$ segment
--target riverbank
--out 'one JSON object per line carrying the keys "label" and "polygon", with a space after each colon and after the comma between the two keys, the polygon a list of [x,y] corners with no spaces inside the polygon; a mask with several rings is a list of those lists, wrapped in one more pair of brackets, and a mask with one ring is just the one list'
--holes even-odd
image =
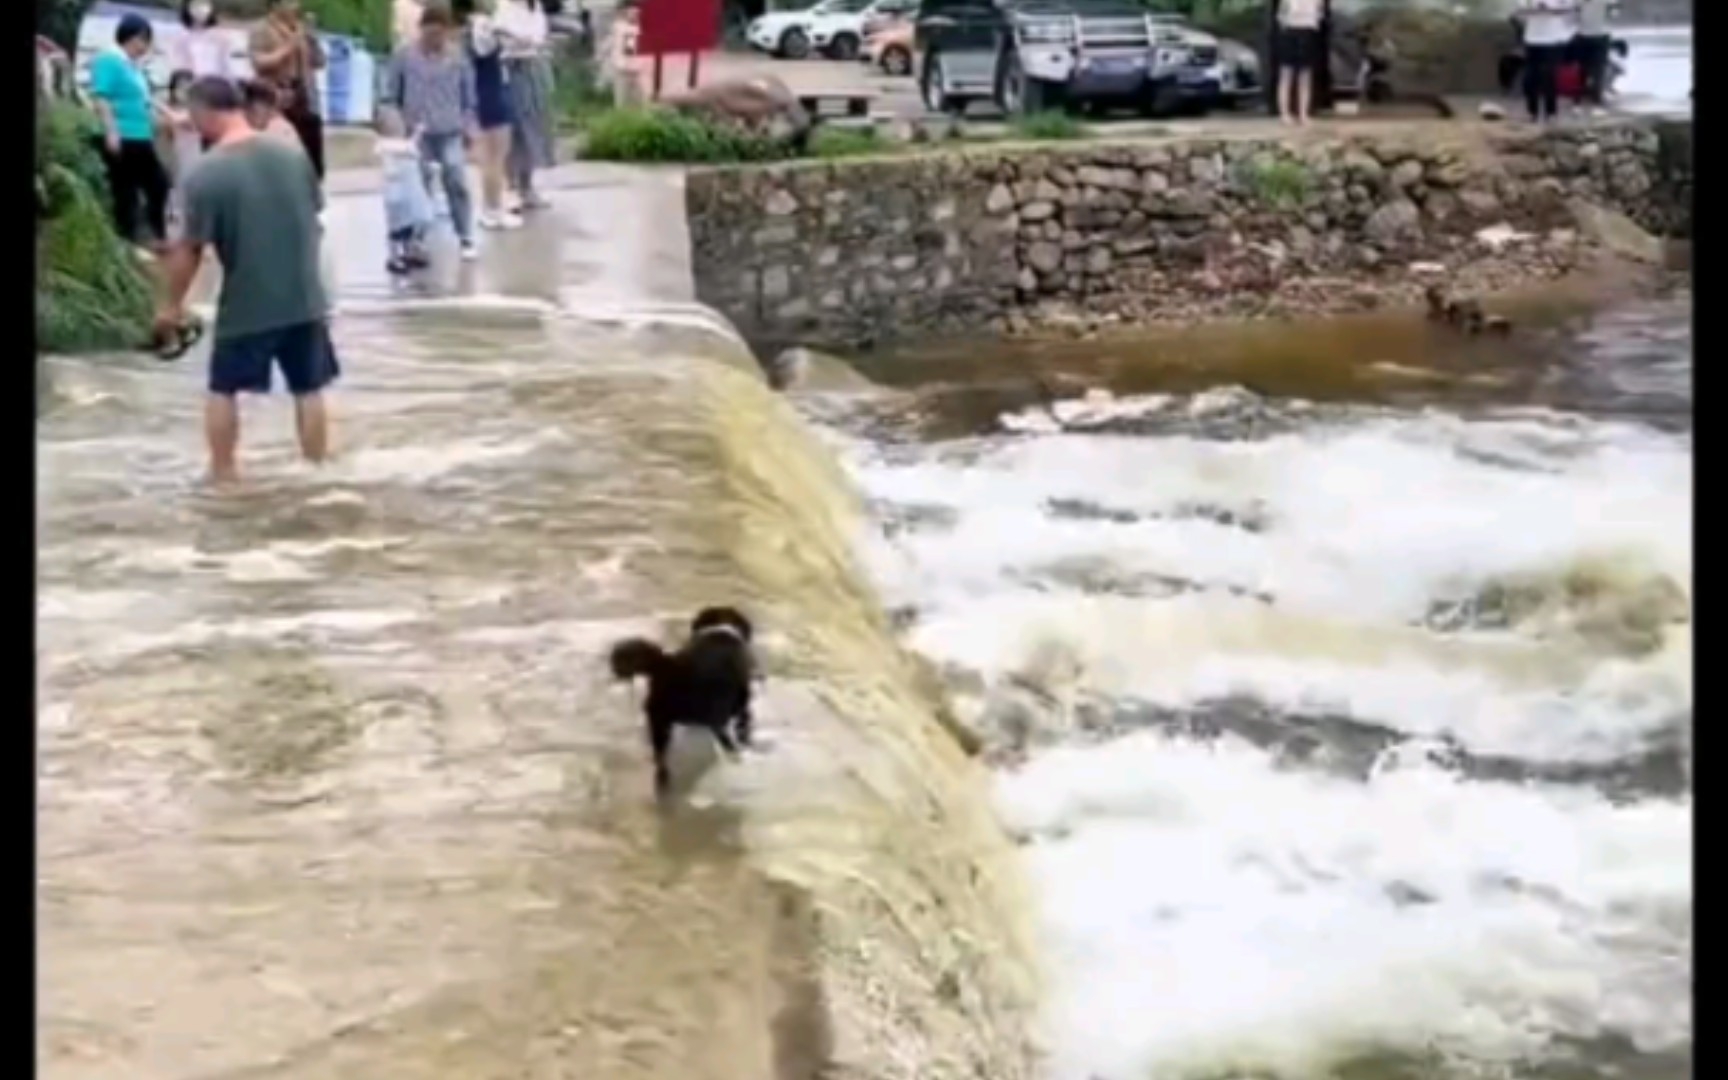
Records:
{"label": "riverbank", "polygon": [[722,311],[753,341],[857,348],[916,337],[1089,331],[1112,325],[1342,313],[1413,302],[1436,279],[1454,291],[1492,293],[1513,283],[1556,279],[1591,266],[1608,249],[1639,246],[1640,233],[1686,236],[1690,230],[1690,124],[1623,120],[1555,129],[1445,122],[1326,127],[1268,135],[1263,128],[1072,145],[998,145],[882,159],[692,170],[686,183],[698,298]]}

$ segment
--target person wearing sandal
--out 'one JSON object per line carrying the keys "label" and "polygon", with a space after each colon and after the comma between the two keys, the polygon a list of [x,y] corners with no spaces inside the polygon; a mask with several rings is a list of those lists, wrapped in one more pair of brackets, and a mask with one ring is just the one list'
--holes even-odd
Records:
{"label": "person wearing sandal", "polygon": [[504,70],[501,47],[490,12],[491,4],[486,0],[476,0],[469,5],[458,5],[457,12],[464,25],[465,43],[474,72],[476,91],[476,119],[478,134],[475,148],[482,180],[482,211],[476,220],[480,227],[493,230],[519,229],[523,223],[520,215],[504,206],[508,165],[515,115]]}
{"label": "person wearing sandal", "polygon": [[509,156],[509,179],[520,210],[531,211],[545,208],[550,204],[535,189],[534,173],[554,166],[553,105],[553,76],[548,55],[549,23],[541,0],[498,0],[494,17],[513,114],[513,126]]}

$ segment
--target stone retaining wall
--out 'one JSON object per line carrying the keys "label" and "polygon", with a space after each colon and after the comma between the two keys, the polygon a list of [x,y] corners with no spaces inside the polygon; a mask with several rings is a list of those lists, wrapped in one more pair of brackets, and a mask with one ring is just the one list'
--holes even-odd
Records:
{"label": "stone retaining wall", "polygon": [[[1690,228],[1690,131],[1621,121],[1603,126],[1550,130],[1424,125],[1400,136],[1198,139],[979,148],[863,160],[697,170],[687,177],[687,200],[698,296],[727,315],[753,340],[859,347],[903,337],[1226,316],[1249,317],[1346,310],[1413,299],[1437,268],[1457,287],[1487,290],[1571,271],[1592,254],[1573,213],[1580,199],[1620,211],[1653,232],[1685,234]],[[1476,234],[1498,224],[1525,235],[1491,249]]]}

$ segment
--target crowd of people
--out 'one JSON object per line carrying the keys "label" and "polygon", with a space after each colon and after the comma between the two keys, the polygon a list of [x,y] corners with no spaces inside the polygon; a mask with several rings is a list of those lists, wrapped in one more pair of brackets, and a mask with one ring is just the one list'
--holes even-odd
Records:
{"label": "crowd of people", "polygon": [[[98,53],[90,63],[89,96],[102,128],[102,150],[107,169],[116,227],[123,237],[158,248],[172,237],[171,220],[177,225],[184,216],[184,185],[208,151],[207,139],[198,132],[189,111],[188,90],[201,79],[219,79],[233,83],[259,129],[288,140],[307,156],[316,176],[323,177],[324,141],[316,79],[326,60],[311,17],[300,9],[299,0],[270,0],[267,16],[253,29],[248,43],[252,77],[237,81],[227,32],[220,24],[211,0],[184,0],[179,13],[184,30],[169,52],[171,73],[165,100],[156,99],[144,63],[155,46],[155,31],[149,19],[129,12],[118,21],[115,49]],[[172,151],[166,162],[159,150],[158,132],[167,132]]]}
{"label": "crowd of people", "polygon": [[[547,203],[536,187],[536,175],[554,163],[553,74],[549,54],[550,28],[542,0],[456,0],[451,4],[396,0],[396,46],[387,66],[378,103],[379,154],[398,189],[386,205],[409,210],[409,222],[391,210],[391,232],[414,231],[412,252],[392,251],[391,270],[404,271],[425,260],[418,243],[431,223],[430,186],[440,186],[464,257],[476,255],[475,230],[512,230]],[[327,61],[312,15],[296,0],[269,0],[266,14],[246,39],[251,76],[239,79],[229,29],[221,25],[211,0],[183,0],[179,15],[184,28],[168,51],[170,76],[165,99],[155,97],[144,64],[156,46],[151,22],[133,13],[120,18],[114,47],[91,59],[89,95],[102,126],[102,145],[118,232],[154,248],[168,241],[184,215],[184,185],[209,149],[191,120],[187,93],[199,79],[218,78],[236,82],[248,117],[259,131],[284,139],[304,152],[320,180],[325,172],[325,143],[317,80]],[[470,157],[481,175],[480,206],[476,212],[467,180]],[[416,176],[426,190],[417,195],[402,188]],[[161,153],[163,132],[171,153]]]}
{"label": "crowd of people", "polygon": [[[431,199],[418,189],[427,177],[437,176],[465,259],[477,255],[475,229],[506,230],[521,228],[525,216],[548,205],[535,185],[536,174],[553,164],[552,72],[547,14],[538,0],[462,0],[451,6],[400,0],[396,7],[396,30],[406,38],[392,57],[381,90],[378,151],[386,171],[386,203],[391,239],[390,270],[400,274],[425,261],[421,240],[431,223]],[[481,204],[477,213],[467,179],[470,152],[481,175]]]}
{"label": "crowd of people", "polygon": [[[173,43],[167,99],[157,100],[144,65],[155,45],[151,22],[133,13],[120,18],[113,48],[92,58],[88,90],[98,118],[118,233],[158,253],[162,288],[155,335],[164,355],[183,351],[192,338],[185,300],[208,252],[222,268],[208,378],[205,424],[213,480],[232,480],[240,430],[237,394],[268,391],[277,371],[294,397],[301,452],[310,462],[324,459],[329,443],[323,392],[341,371],[329,331],[330,300],[322,277],[324,132],[317,78],[327,61],[313,19],[296,0],[273,0],[246,40],[251,76],[238,79],[227,29],[220,25],[211,0],[185,0],[179,12],[185,32]],[[441,185],[462,256],[475,256],[475,229],[513,229],[548,204],[535,185],[536,174],[553,164],[552,85],[548,19],[540,0],[459,0],[456,6],[397,0],[399,38],[381,84],[378,151],[384,163],[390,272],[405,273],[428,262],[424,244],[434,219],[431,185]],[[471,151],[482,176],[480,209],[473,208],[467,177]],[[171,153],[163,155],[160,134],[170,133]]]}
{"label": "crowd of people", "polygon": [[1521,82],[1529,119],[1541,124],[1558,118],[1562,97],[1570,97],[1587,107],[1603,108],[1628,52],[1627,42],[1612,37],[1612,23],[1616,6],[1613,0],[1522,0],[1511,18],[1520,38],[1521,52],[1501,63],[1502,89],[1510,90],[1515,83]]}
{"label": "crowd of people", "polygon": [[[524,215],[545,207],[545,201],[534,186],[535,174],[552,163],[551,68],[546,49],[549,30],[545,13],[537,4],[513,0],[476,0],[453,8],[434,4],[419,9],[413,38],[397,50],[388,69],[381,104],[380,134],[391,142],[379,150],[389,164],[394,190],[386,199],[391,210],[392,270],[399,272],[416,262],[417,235],[426,228],[425,201],[409,190],[417,171],[401,166],[405,155],[415,154],[439,176],[464,256],[474,256],[474,228],[502,230],[520,228]],[[475,215],[467,182],[467,153],[473,150],[482,178],[482,207]]]}

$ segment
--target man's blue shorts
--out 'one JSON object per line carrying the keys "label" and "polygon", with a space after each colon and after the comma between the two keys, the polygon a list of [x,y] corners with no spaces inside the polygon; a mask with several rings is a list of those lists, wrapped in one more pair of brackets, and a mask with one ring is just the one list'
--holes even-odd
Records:
{"label": "man's blue shorts", "polygon": [[279,367],[289,391],[296,397],[317,393],[340,376],[340,367],[326,321],[320,320],[216,341],[211,354],[208,389],[212,394],[230,396],[242,392],[268,393],[272,386],[272,366]]}

